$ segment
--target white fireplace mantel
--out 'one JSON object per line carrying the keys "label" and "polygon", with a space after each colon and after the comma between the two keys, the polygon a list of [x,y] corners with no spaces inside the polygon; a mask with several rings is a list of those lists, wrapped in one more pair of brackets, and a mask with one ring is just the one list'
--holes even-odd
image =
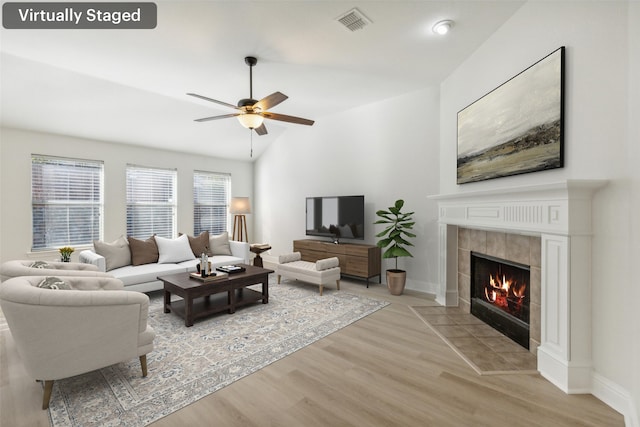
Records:
{"label": "white fireplace mantel", "polygon": [[439,210],[439,288],[437,299],[443,305],[458,306],[457,265],[457,227],[494,230],[540,236],[542,245],[541,302],[541,343],[537,351],[538,370],[543,376],[567,393],[590,393],[592,368],[591,351],[591,208],[593,194],[608,182],[599,180],[569,180],[554,183],[435,195],[428,198],[437,201]]}

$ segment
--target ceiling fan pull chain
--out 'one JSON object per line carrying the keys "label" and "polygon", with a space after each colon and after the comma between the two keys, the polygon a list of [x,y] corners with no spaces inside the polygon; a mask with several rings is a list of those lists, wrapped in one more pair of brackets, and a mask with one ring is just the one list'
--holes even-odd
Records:
{"label": "ceiling fan pull chain", "polygon": [[252,129],[249,129],[250,135],[250,144],[251,148],[250,152],[250,156],[252,159],[253,151],[253,134]]}

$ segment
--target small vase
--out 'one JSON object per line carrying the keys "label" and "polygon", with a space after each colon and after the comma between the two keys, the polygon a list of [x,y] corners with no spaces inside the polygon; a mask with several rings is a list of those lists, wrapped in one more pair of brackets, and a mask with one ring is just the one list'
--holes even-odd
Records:
{"label": "small vase", "polygon": [[70,262],[71,260],[71,255],[69,254],[61,254],[61,261],[64,262]]}

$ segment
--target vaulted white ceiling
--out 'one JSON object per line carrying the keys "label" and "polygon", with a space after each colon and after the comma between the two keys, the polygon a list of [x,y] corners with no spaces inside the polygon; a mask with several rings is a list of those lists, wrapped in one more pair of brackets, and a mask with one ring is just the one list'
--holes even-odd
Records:
{"label": "vaulted white ceiling", "polygon": [[[438,84],[448,75],[522,5],[524,1],[308,1],[157,1],[158,26],[149,30],[1,30],[0,87],[1,122],[3,126],[243,160],[249,160],[250,131],[242,127],[235,118],[199,123],[193,119],[234,112],[222,106],[186,96],[189,91],[234,104],[240,99],[249,97],[249,69],[244,62],[245,55],[257,56],[259,62],[253,70],[253,94],[256,100],[278,90],[290,97],[270,111],[321,121],[324,117],[362,105]],[[277,137],[297,125],[267,120],[268,136],[253,136],[254,160]],[[372,23],[353,33],[335,20],[356,6]],[[453,30],[444,38],[430,31],[434,23],[443,19],[455,20]],[[407,110],[419,110],[420,105],[410,105]],[[314,127],[305,127],[305,132],[313,132]]]}

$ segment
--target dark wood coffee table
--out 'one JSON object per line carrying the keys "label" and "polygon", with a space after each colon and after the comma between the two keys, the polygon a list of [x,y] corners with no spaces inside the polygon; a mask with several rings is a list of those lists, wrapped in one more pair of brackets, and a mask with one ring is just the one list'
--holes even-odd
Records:
{"label": "dark wood coffee table", "polygon": [[[158,280],[164,281],[164,312],[168,313],[172,311],[185,319],[185,326],[189,327],[193,325],[195,319],[203,317],[226,310],[230,313],[234,313],[237,307],[261,301],[264,305],[268,303],[268,275],[275,271],[244,264],[237,264],[247,269],[243,272],[231,274],[226,278],[206,283],[190,277],[188,272],[159,276]],[[262,293],[245,287],[255,284],[262,284]],[[171,302],[171,294],[179,295],[183,300]]]}

